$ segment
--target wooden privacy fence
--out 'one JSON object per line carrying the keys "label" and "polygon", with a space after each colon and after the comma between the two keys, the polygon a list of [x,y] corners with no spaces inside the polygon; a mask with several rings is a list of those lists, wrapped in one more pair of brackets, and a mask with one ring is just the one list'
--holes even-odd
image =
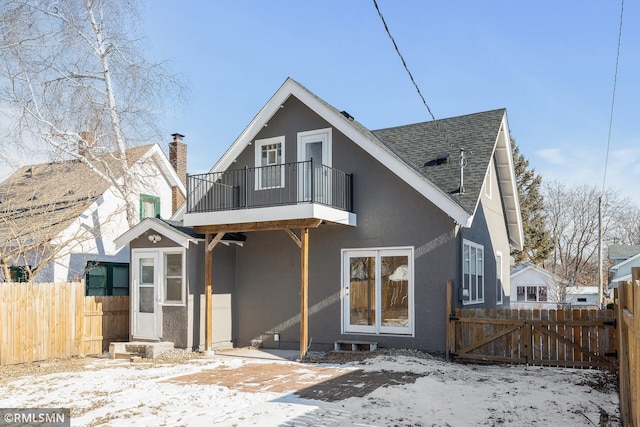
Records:
{"label": "wooden privacy fence", "polygon": [[84,282],[72,283],[43,283],[37,284],[15,283],[0,283],[0,365],[20,363],[66,357],[82,354],[98,354],[107,349],[111,340],[127,340],[129,329],[129,297],[84,297]]}
{"label": "wooden privacy fence", "polygon": [[615,306],[619,327],[619,383],[620,409],[624,426],[640,426],[640,302],[640,268],[632,268],[632,282],[619,285],[615,297]]}
{"label": "wooden privacy fence", "polygon": [[578,309],[541,310],[479,309],[457,309],[452,313],[450,307],[450,289],[448,299],[446,343],[448,359],[467,361],[540,365],[579,368],[583,367],[592,368],[610,367],[615,360],[617,346],[615,328],[614,310]]}

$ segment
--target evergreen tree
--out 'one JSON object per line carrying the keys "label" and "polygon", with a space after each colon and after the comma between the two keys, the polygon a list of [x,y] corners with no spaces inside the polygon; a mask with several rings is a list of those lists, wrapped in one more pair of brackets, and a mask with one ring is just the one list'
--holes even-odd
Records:
{"label": "evergreen tree", "polygon": [[544,213],[544,198],[540,191],[542,177],[536,174],[534,169],[529,169],[529,161],[520,152],[514,139],[512,137],[513,156],[515,175],[518,190],[524,237],[523,251],[514,250],[511,254],[514,258],[516,265],[528,262],[535,264],[540,264],[548,258],[553,249],[553,243],[546,225],[546,219]]}

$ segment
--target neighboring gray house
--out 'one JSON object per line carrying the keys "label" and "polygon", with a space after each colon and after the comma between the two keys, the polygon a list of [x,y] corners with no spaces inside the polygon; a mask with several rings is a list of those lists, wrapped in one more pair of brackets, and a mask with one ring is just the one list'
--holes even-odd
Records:
{"label": "neighboring gray house", "polygon": [[[208,173],[188,176],[187,203],[173,216],[196,234],[176,235],[165,225],[148,219],[117,241],[120,245],[132,244],[132,296],[142,302],[154,288],[153,312],[165,316],[172,305],[187,313],[189,334],[200,334],[199,347],[209,348],[255,344],[273,348],[328,350],[339,340],[377,342],[379,346],[409,348],[438,352],[445,351],[446,282],[454,281],[454,305],[473,308],[509,306],[509,250],[522,247],[523,234],[505,109],[373,131],[369,130],[344,111],[337,110],[293,80],[288,78]],[[160,249],[168,239],[172,248],[182,243],[182,274],[200,282],[188,288],[183,278],[179,293]],[[169,324],[148,315],[145,338],[170,340]],[[211,299],[199,305],[200,292],[211,286]],[[211,319],[195,313],[199,306],[211,308]],[[168,292],[181,298],[165,304]],[[162,238],[154,245],[152,235]],[[155,276],[142,277],[153,270]]]}
{"label": "neighboring gray house", "polygon": [[608,248],[608,255],[611,265],[609,269],[610,273],[610,288],[617,288],[620,282],[624,282],[631,281],[631,269],[635,267],[640,267],[640,246],[634,245],[610,245]]}

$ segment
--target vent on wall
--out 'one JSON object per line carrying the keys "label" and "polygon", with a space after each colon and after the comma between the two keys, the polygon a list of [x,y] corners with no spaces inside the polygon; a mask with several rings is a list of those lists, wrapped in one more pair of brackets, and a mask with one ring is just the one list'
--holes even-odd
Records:
{"label": "vent on wall", "polygon": [[446,164],[449,162],[449,153],[440,153],[442,154],[437,154],[434,158],[426,162],[423,166],[424,167],[437,166],[437,165]]}

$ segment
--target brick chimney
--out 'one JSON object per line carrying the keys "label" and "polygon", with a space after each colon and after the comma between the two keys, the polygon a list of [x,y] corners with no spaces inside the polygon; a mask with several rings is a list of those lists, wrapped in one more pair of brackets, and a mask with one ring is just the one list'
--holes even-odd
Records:
{"label": "brick chimney", "polygon": [[[172,134],[173,139],[169,144],[169,161],[172,166],[185,187],[186,187],[187,173],[187,145],[182,142],[183,135],[177,133]],[[178,187],[174,186],[172,189],[172,213],[175,213],[180,206],[185,200]]]}
{"label": "brick chimney", "polygon": [[78,133],[80,139],[78,142],[78,154],[83,157],[86,156],[88,150],[96,146],[96,135],[92,132],[83,131]]}

